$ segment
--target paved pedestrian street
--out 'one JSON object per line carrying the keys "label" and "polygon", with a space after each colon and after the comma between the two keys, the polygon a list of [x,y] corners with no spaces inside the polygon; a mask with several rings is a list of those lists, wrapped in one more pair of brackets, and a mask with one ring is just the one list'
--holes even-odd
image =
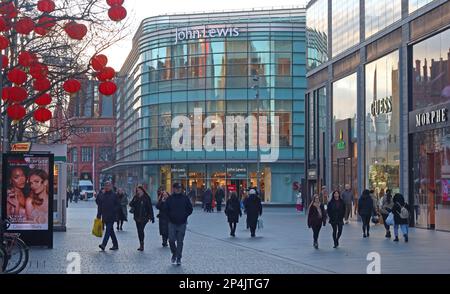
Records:
{"label": "paved pedestrian street", "polygon": [[[369,253],[376,252],[381,256],[381,272],[385,274],[414,273],[450,273],[448,262],[448,254],[450,250],[450,233],[411,229],[409,243],[400,242],[396,244],[391,240],[384,238],[384,230],[382,226],[372,227],[370,239],[362,239],[360,223],[354,222],[345,226],[340,249],[332,249],[331,229],[329,225],[322,231],[319,241],[320,249],[316,251],[312,246],[312,232],[306,228],[305,216],[299,215],[294,208],[265,207],[263,212],[264,228],[258,231],[255,239],[250,239],[250,232],[245,229],[245,217],[240,220],[235,238],[229,237],[229,230],[224,213],[205,214],[200,208],[196,208],[189,220],[188,230],[186,235],[182,267],[177,267],[170,264],[170,249],[162,247],[157,223],[146,226],[146,236],[145,249],[143,253],[136,251],[139,246],[134,220],[124,224],[124,232],[117,232],[120,250],[116,252],[108,251],[102,253],[98,247],[102,240],[91,235],[92,224],[96,214],[95,202],[72,203],[68,210],[68,232],[54,232],[54,249],[32,248],[30,255],[30,262],[25,274],[66,274],[69,263],[66,258],[70,252],[77,252],[81,258],[81,274],[88,274],[255,274],[342,274],[346,273],[365,274],[370,261],[366,261]],[[109,243],[108,248],[113,244]]]}

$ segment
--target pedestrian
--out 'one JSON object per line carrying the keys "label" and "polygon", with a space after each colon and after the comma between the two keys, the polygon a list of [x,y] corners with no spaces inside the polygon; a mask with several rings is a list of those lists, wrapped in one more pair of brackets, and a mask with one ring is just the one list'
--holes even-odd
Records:
{"label": "pedestrian", "polygon": [[224,189],[220,186],[219,185],[217,192],[216,191],[216,196],[217,212],[221,212],[222,204],[225,197],[225,193]]}
{"label": "pedestrian", "polygon": [[389,215],[392,211],[394,204],[391,190],[387,189],[386,192],[385,196],[382,198],[381,202],[380,211],[384,224],[385,230],[386,228],[386,233],[385,237],[387,238],[391,238],[390,225],[386,223],[386,220]]}
{"label": "pedestrian", "polygon": [[195,188],[192,186],[189,190],[188,195],[187,195],[191,202],[193,206],[195,205],[196,197],[196,188]]}
{"label": "pedestrian", "polygon": [[80,189],[76,188],[74,190],[74,202],[77,203],[78,203],[79,198],[80,194],[79,195],[79,190]]}
{"label": "pedestrian", "polygon": [[399,243],[398,233],[399,225],[401,229],[404,236],[404,239],[406,243],[409,241],[408,230],[409,232],[409,217],[410,215],[409,210],[409,206],[406,202],[402,194],[397,193],[393,198],[394,206],[392,211],[394,215],[394,233],[395,237],[394,241]]}
{"label": "pedestrian", "polygon": [[128,196],[123,189],[119,188],[118,191],[118,196],[121,207],[118,214],[117,227],[117,231],[123,231],[123,223],[129,219],[127,219],[128,213]]}
{"label": "pedestrian", "polygon": [[237,227],[237,223],[239,223],[239,219],[242,215],[241,206],[240,207],[240,202],[235,192],[234,191],[231,195],[230,199],[227,200],[225,208],[225,213],[227,217],[230,228],[230,236],[235,237],[236,227]]}
{"label": "pedestrian", "polygon": [[330,226],[331,224],[333,230],[333,234],[334,248],[339,247],[339,241],[343,231],[344,220],[345,214],[345,204],[340,195],[339,191],[335,190],[332,194],[333,196],[327,207],[327,212],[329,220]]}
{"label": "pedestrian", "polygon": [[344,192],[342,194],[342,199],[344,200],[345,206],[345,224],[349,224],[349,219],[351,216],[351,214],[353,206],[354,197],[353,192],[350,185],[346,183]]}
{"label": "pedestrian", "polygon": [[130,203],[130,206],[134,215],[134,219],[136,223],[136,227],[137,229],[140,246],[137,250],[140,251],[144,251],[145,232],[145,228],[149,221],[153,223],[155,222],[152,203],[151,198],[143,186],[140,185],[136,188],[135,195]]}
{"label": "pedestrian", "polygon": [[165,207],[166,205],[167,212],[169,219],[169,241],[170,247],[172,254],[172,264],[181,265],[183,245],[186,230],[187,226],[187,221],[188,217],[192,214],[193,210],[192,204],[187,196],[181,192],[181,187],[179,183],[173,183],[173,193],[166,201]]}
{"label": "pedestrian", "polygon": [[379,210],[379,200],[374,190],[370,190],[369,193],[370,197],[371,197],[373,202],[374,208],[377,214],[378,214]]}
{"label": "pedestrian", "polygon": [[105,233],[103,241],[99,246],[102,251],[104,251],[108,242],[110,237],[111,237],[114,246],[109,249],[112,250],[119,250],[118,241],[115,234],[114,229],[114,223],[116,220],[118,211],[120,208],[120,204],[119,199],[112,189],[112,183],[108,181],[105,185],[104,190],[105,192],[99,196],[96,200],[98,207],[97,218],[102,220],[106,227]]}
{"label": "pedestrian", "polygon": [[246,214],[247,212],[247,224],[249,227],[251,232],[251,236],[252,238],[256,237],[256,229],[258,221],[259,216],[263,215],[262,214],[262,208],[261,199],[258,197],[257,192],[255,188],[251,188],[253,189],[250,189],[248,195],[250,195],[246,199],[244,203]]}
{"label": "pedestrian", "polygon": [[322,226],[326,226],[327,215],[323,204],[321,204],[320,197],[319,195],[315,194],[313,198],[312,202],[309,208],[308,217],[308,227],[313,230],[313,245],[315,249],[319,249],[318,240],[320,231]]}
{"label": "pedestrian", "polygon": [[370,237],[370,225],[371,217],[375,214],[375,210],[374,203],[369,190],[364,190],[358,202],[358,213],[360,216],[362,220],[363,224],[363,238]]}
{"label": "pedestrian", "polygon": [[319,194],[322,204],[324,204],[326,206],[329,201],[328,198],[329,197],[328,194],[328,190],[326,186],[323,186],[321,190],[320,195]]}
{"label": "pedestrian", "polygon": [[168,247],[169,229],[169,219],[166,205],[165,204],[168,198],[169,198],[169,194],[165,191],[162,191],[159,196],[158,201],[156,207],[159,211],[159,213],[157,216],[159,220],[159,229],[160,235],[162,238],[162,246],[164,247]]}
{"label": "pedestrian", "polygon": [[212,203],[213,197],[212,192],[210,188],[207,188],[205,192],[204,193],[204,198],[205,208],[206,212],[212,212]]}

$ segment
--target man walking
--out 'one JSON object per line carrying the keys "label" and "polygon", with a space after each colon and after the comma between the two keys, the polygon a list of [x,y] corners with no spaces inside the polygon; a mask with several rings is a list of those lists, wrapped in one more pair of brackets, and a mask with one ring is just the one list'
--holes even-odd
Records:
{"label": "man walking", "polygon": [[110,237],[111,237],[114,246],[109,249],[112,250],[119,250],[118,243],[114,230],[114,222],[116,221],[120,207],[119,197],[112,191],[112,182],[107,182],[104,187],[104,191],[96,200],[98,207],[97,218],[102,220],[106,227],[105,234],[102,244],[99,246],[102,251],[104,251],[108,242]]}
{"label": "man walking", "polygon": [[258,196],[258,194],[255,187],[249,190],[249,196],[244,202],[245,209],[247,214],[247,223],[250,229],[251,233],[251,237],[254,238],[255,236],[258,220],[258,219],[262,214],[262,207],[261,200]]}
{"label": "man walking", "polygon": [[223,200],[225,197],[225,193],[224,189],[220,186],[218,186],[218,189],[216,193],[217,211],[217,212],[221,212],[222,204]]}
{"label": "man walking", "polygon": [[349,184],[347,184],[346,183],[344,192],[342,193],[342,197],[344,201],[345,205],[345,224],[349,224],[349,220],[353,205],[354,197],[353,193]]}
{"label": "man walking", "polygon": [[182,257],[183,243],[187,226],[187,221],[188,217],[192,214],[193,210],[192,203],[186,195],[182,193],[181,189],[181,185],[178,183],[173,183],[173,193],[166,201],[165,205],[169,220],[169,242],[172,255],[171,263],[180,266]]}

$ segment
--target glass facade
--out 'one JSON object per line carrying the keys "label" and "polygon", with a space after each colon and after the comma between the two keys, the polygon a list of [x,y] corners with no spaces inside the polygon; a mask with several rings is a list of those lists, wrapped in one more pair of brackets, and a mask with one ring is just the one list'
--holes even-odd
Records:
{"label": "glass facade", "polygon": [[[420,131],[413,134],[412,146],[414,174],[412,178],[416,211],[416,222],[419,227],[450,231],[450,200],[449,196],[450,180],[450,128],[436,124],[435,129]],[[412,102],[411,109],[424,113],[428,112],[427,108],[441,105],[446,109],[450,99],[450,30],[446,30],[413,46],[412,51]]]}
{"label": "glass facade", "polygon": [[409,0],[409,13],[413,13],[414,12],[420,8],[430,3],[435,0]]}
{"label": "glass facade", "polygon": [[366,65],[366,117],[365,121],[366,163],[366,187],[375,190],[377,195],[383,195],[383,192],[389,189],[396,193],[400,191],[400,118],[399,55],[398,50],[388,55]]}
{"label": "glass facade", "polygon": [[319,0],[310,6],[307,11],[307,40],[308,44],[307,57],[307,69],[309,70],[313,69],[327,61],[328,61],[328,18],[324,17],[328,15],[328,0]]}
{"label": "glass facade", "polygon": [[[357,187],[357,144],[356,140],[357,136],[357,105],[358,101],[357,90],[357,74],[355,73],[333,83],[332,87],[333,91],[332,96],[332,111],[333,115],[332,126],[332,171],[332,189],[342,189],[345,184],[349,184],[353,187]],[[349,126],[346,131],[345,126]]]}
{"label": "glass facade", "polygon": [[340,0],[332,0],[332,56],[334,57],[346,50],[359,43],[360,39],[360,0],[348,0],[344,1]]}
{"label": "glass facade", "polygon": [[365,0],[365,37],[368,38],[390,25],[401,19],[402,15],[401,13],[402,9],[402,0]]}
{"label": "glass facade", "polygon": [[[141,46],[138,61],[129,65],[122,93],[117,106],[117,161],[122,164],[139,161],[160,162],[182,161],[189,165],[195,163],[242,161],[256,162],[257,152],[249,148],[256,135],[256,124],[249,125],[245,130],[245,150],[228,150],[226,143],[232,137],[236,143],[239,139],[236,133],[227,134],[227,117],[257,117],[258,112],[268,118],[268,138],[266,145],[271,143],[271,137],[274,126],[270,123],[274,117],[279,117],[279,161],[301,161],[305,160],[305,122],[306,58],[305,9],[283,10],[279,14],[267,11],[266,15],[249,12],[220,15],[198,15],[194,18],[187,17],[182,21],[165,21],[161,18],[149,19],[143,22],[143,35],[139,36]],[[239,36],[202,38],[175,42],[175,32],[190,28],[203,30],[212,28],[223,27],[239,29]],[[181,116],[190,119],[192,151],[175,152],[172,148],[172,140],[179,128],[172,128],[173,119]],[[223,151],[219,148],[214,151],[194,150],[194,141],[203,141],[214,126],[218,128],[222,125],[223,136],[219,141],[215,136],[211,142],[224,142]],[[270,166],[272,182],[288,182],[283,173],[290,173],[288,164],[279,170],[274,164]],[[289,203],[294,201],[293,191],[284,189],[285,195],[264,196],[272,201],[278,197]],[[207,119],[212,122],[209,128],[194,129],[198,121],[205,123]],[[164,27],[172,30],[151,37],[147,35]],[[211,175],[203,172],[205,182]],[[161,171],[152,170],[161,179]],[[185,142],[185,133],[179,143]],[[259,92],[259,104],[255,98]],[[248,180],[253,175],[249,171]],[[269,183],[264,186],[269,190]]]}

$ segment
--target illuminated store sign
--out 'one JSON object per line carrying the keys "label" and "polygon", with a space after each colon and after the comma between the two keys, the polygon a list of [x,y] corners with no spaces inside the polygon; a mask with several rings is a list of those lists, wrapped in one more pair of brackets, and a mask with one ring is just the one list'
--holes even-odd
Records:
{"label": "illuminated store sign", "polygon": [[209,28],[205,26],[199,29],[185,28],[182,29],[176,28],[175,33],[175,45],[182,41],[190,40],[205,39],[217,38],[232,37],[238,37],[240,34],[239,28],[233,27]]}
{"label": "illuminated store sign", "polygon": [[442,109],[416,114],[416,127],[420,127],[425,126],[442,123],[448,121],[448,109],[446,108],[442,108]]}

